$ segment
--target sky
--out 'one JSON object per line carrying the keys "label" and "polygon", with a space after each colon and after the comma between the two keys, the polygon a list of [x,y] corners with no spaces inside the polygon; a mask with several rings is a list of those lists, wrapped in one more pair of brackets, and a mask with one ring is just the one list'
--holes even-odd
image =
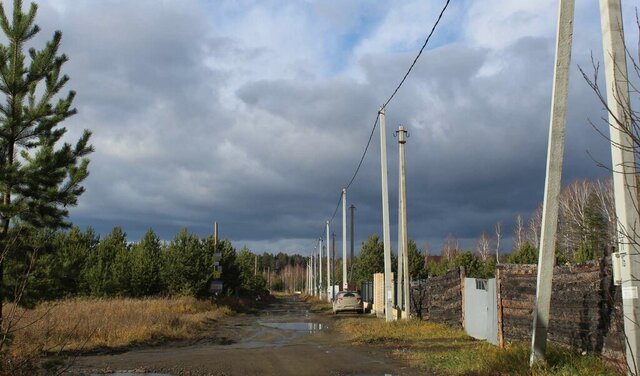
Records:
{"label": "sky", "polygon": [[[184,226],[201,237],[212,233],[214,220],[219,223],[220,236],[256,252],[310,253],[324,231],[324,223],[332,217],[342,189],[351,178],[363,152],[380,105],[387,100],[414,59],[445,1],[245,0],[196,1],[140,0],[40,0],[36,22],[42,29],[31,44],[40,49],[56,29],[63,32],[61,51],[70,57],[62,70],[71,77],[66,89],[78,91],[74,104],[79,113],[65,122],[68,141],[75,141],[84,129],[93,131],[90,174],[78,206],[71,209],[70,221],[82,228],[90,226],[103,236],[119,225],[134,242],[149,228],[168,241]],[[386,108],[387,141],[392,242],[397,241],[398,145],[393,133],[401,123],[409,132],[406,150],[409,237],[422,246],[427,242],[436,253],[449,233],[471,248],[482,231],[492,235],[494,223],[503,222],[503,241],[508,244],[516,214],[528,217],[542,201],[551,96],[558,1],[453,0],[427,48],[393,101]],[[590,123],[603,126],[604,110],[580,74],[579,67],[593,73],[591,58],[602,61],[599,9],[595,2],[577,1],[576,5],[563,181],[608,176],[598,162],[610,165],[610,147]],[[355,241],[358,246],[369,234],[382,234],[379,132],[377,128],[361,169],[347,194],[348,205],[355,204]],[[637,46],[638,35],[634,14],[638,1],[622,1],[629,46]],[[331,223],[339,250],[342,233],[340,208]]]}

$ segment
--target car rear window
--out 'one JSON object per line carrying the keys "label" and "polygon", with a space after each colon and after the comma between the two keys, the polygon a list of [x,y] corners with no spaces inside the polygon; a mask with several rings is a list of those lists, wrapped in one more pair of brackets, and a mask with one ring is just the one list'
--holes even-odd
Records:
{"label": "car rear window", "polygon": [[344,297],[353,297],[356,296],[352,293],[346,293],[345,292]]}

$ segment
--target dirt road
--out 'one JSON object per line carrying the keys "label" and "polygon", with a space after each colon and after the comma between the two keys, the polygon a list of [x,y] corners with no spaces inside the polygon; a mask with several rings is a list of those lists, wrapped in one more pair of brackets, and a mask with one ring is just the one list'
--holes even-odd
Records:
{"label": "dirt road", "polygon": [[[375,346],[354,346],[342,340],[333,328],[336,321],[355,314],[334,316],[309,312],[307,305],[296,297],[283,297],[259,314],[234,317],[216,326],[209,337],[194,344],[174,344],[130,351],[119,354],[87,356],[77,359],[70,371],[75,374],[150,375],[424,375],[423,371],[412,369],[389,356],[389,351]],[[370,319],[365,316],[361,319]]]}

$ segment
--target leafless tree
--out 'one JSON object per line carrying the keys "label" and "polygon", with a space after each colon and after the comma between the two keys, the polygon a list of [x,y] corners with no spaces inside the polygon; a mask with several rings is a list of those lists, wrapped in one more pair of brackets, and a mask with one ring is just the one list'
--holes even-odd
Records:
{"label": "leafless tree", "polygon": [[600,212],[606,221],[607,227],[607,234],[610,242],[614,242],[616,238],[617,228],[617,223],[615,211],[615,206],[612,181],[611,177],[604,179],[598,179],[593,182],[594,192],[598,200],[599,208]]}
{"label": "leafless tree", "polygon": [[520,249],[520,248],[524,242],[525,229],[524,228],[524,222],[522,217],[521,214],[517,214],[516,219],[516,221],[514,231],[514,250],[516,250]]}
{"label": "leafless tree", "polygon": [[430,247],[429,243],[425,242],[422,247],[422,253],[424,260],[424,268],[426,269],[428,265],[428,259],[430,252]]}
{"label": "leafless tree", "polygon": [[499,220],[494,226],[494,228],[496,236],[496,243],[495,241],[496,247],[495,251],[496,255],[496,262],[499,263],[500,246],[501,242],[501,230],[502,224]]}
{"label": "leafless tree", "polygon": [[536,248],[539,248],[539,244],[541,231],[542,213],[542,204],[540,204],[534,211],[529,219],[527,231],[526,236],[526,240],[532,245]]}
{"label": "leafless tree", "polygon": [[490,238],[483,232],[478,239],[476,245],[476,251],[481,259],[485,261],[489,258],[491,250],[490,243]]}
{"label": "leafless tree", "polygon": [[456,254],[459,246],[459,242],[457,238],[451,234],[448,234],[444,241],[442,250],[441,255],[447,259],[447,261],[452,261]]}
{"label": "leafless tree", "polygon": [[586,225],[586,209],[588,205],[590,196],[593,191],[593,186],[590,181],[583,179],[571,183],[563,189],[560,195],[560,208],[561,226],[560,231],[563,235],[564,243],[562,249],[571,255],[584,239],[586,233],[585,229]]}

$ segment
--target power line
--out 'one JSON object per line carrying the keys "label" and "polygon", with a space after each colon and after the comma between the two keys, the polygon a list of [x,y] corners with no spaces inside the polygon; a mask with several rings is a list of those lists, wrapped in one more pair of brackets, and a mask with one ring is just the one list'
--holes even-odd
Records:
{"label": "power line", "polygon": [[[376,128],[379,118],[377,114],[370,134],[366,145],[362,156],[352,177],[346,187],[346,189],[350,189],[349,188],[355,179],[359,171],[367,153],[369,147]],[[335,217],[335,213],[334,211],[334,215]]]}
{"label": "power line", "polygon": [[336,214],[340,206],[340,204],[342,200],[342,192],[340,196],[340,197],[337,203],[336,207],[330,220],[328,221],[331,223],[335,217]]}
{"label": "power line", "polygon": [[[441,20],[443,15],[448,7],[451,0],[446,0],[446,1],[437,19],[426,38],[421,48],[409,68],[391,95],[382,106],[381,109],[386,108],[393,99],[406,80],[419,59],[430,40]],[[348,190],[355,180],[358,174],[366,156],[376,128],[379,120],[379,113],[377,113],[367,142],[362,155],[356,168],[349,182],[344,188]],[[332,222],[340,206],[342,195],[341,196],[330,220]]]}
{"label": "power line", "polygon": [[447,0],[438,17],[420,50],[413,62],[396,88],[392,94],[382,107],[385,108],[389,104],[403,84],[417,62],[424,50],[431,38],[442,17],[448,6],[451,0]]}
{"label": "power line", "polygon": [[[437,19],[418,53],[405,74],[391,95],[387,100],[382,107],[384,110],[393,99],[406,80],[419,59],[431,38],[434,32],[441,20],[444,13],[448,7],[450,0],[447,0],[440,13]],[[365,158],[377,125],[379,118],[377,113],[370,134],[362,156],[352,177],[346,187],[348,189],[354,181],[358,173]]]}

